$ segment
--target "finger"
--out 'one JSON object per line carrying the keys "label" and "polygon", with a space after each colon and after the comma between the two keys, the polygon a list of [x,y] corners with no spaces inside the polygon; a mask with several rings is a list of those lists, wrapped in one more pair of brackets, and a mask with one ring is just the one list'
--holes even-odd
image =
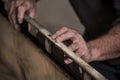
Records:
{"label": "finger", "polygon": [[18,14],[17,19],[18,17],[18,22],[21,23],[23,22],[24,15],[27,9],[25,6],[21,6],[19,7],[18,8]]}
{"label": "finger", "polygon": [[64,55],[64,61],[67,65],[68,64],[72,63],[72,59],[71,59],[66,55]]}
{"label": "finger", "polygon": [[52,37],[54,39],[60,35],[66,32],[68,29],[67,27],[63,27],[55,33]]}
{"label": "finger", "polygon": [[9,14],[8,18],[9,18],[11,24],[13,25],[12,16],[13,12],[15,9],[15,4],[14,6],[15,2],[13,1],[11,1],[10,6]]}
{"label": "finger", "polygon": [[19,26],[16,21],[16,13],[17,12],[13,11],[12,16],[12,21],[14,26],[16,30],[20,30]]}
{"label": "finger", "polygon": [[56,41],[61,42],[71,39],[70,40],[74,41],[72,40],[74,40],[76,35],[75,36],[74,32],[68,30],[68,31],[56,37]]}
{"label": "finger", "polygon": [[11,1],[10,5],[9,18],[11,24],[13,24],[11,25],[15,27],[15,29],[19,30],[19,27],[16,22],[16,11],[15,13],[16,6],[14,4],[16,3],[13,1]]}
{"label": "finger", "polygon": [[18,9],[18,13],[17,17],[18,23],[19,23],[23,22],[21,21],[21,17],[19,17],[20,15],[21,14],[22,16],[21,11],[22,13],[22,8],[21,10],[20,5],[21,7],[24,2],[24,0],[17,0],[16,3],[16,8],[18,8],[17,11]]}
{"label": "finger", "polygon": [[78,43],[73,43],[69,46],[68,47],[69,49],[74,52],[75,51],[79,48],[79,47]]}
{"label": "finger", "polygon": [[69,58],[67,59],[66,59],[63,61],[67,64],[69,64],[73,62],[73,60]]}
{"label": "finger", "polygon": [[31,18],[34,18],[35,14],[35,8],[30,8],[32,9],[28,10],[28,13]]}

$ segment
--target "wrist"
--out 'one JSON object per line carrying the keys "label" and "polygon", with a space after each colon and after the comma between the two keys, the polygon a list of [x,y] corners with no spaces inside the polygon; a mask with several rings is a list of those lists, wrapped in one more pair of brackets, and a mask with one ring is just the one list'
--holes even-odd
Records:
{"label": "wrist", "polygon": [[89,62],[96,61],[98,61],[100,57],[100,52],[99,48],[96,47],[95,44],[91,43],[93,42],[88,42],[87,44],[89,51],[89,56],[90,54],[89,58]]}

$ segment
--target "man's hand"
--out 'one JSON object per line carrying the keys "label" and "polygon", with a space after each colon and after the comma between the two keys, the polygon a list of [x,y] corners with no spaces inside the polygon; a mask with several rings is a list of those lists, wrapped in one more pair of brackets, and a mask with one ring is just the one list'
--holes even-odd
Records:
{"label": "man's hand", "polygon": [[[72,51],[76,53],[76,55],[77,55],[86,61],[89,62],[89,60],[91,56],[89,53],[89,51],[85,41],[79,33],[74,30],[70,29],[66,27],[64,27],[62,28],[55,33],[52,37],[54,39],[58,42],[62,42],[67,40],[71,40],[72,42],[72,44],[67,47]],[[68,64],[69,64],[73,61],[69,58],[67,59],[65,59],[65,63]]]}
{"label": "man's hand", "polygon": [[[15,28],[15,29],[20,30],[19,23],[20,25],[23,21],[24,14],[26,13],[31,17],[33,18],[35,14],[35,5],[34,7],[35,3],[35,0],[11,0],[9,4],[9,9],[8,7],[9,11],[8,9],[9,14],[8,15],[10,22]],[[29,30],[30,28],[30,24],[28,28]]]}

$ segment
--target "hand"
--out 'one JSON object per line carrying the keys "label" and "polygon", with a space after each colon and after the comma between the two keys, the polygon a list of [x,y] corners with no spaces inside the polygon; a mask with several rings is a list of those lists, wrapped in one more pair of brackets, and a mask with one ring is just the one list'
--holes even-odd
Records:
{"label": "hand", "polygon": [[[67,40],[71,40],[72,42],[72,44],[67,47],[72,51],[76,53],[76,55],[77,55],[86,61],[89,62],[89,58],[92,56],[89,54],[89,50],[87,46],[85,41],[79,33],[74,30],[70,29],[66,27],[64,27],[62,28],[55,33],[52,37],[54,39],[58,42],[62,42]],[[67,59],[65,59],[65,63],[68,64],[69,64],[73,61],[69,58]]]}
{"label": "hand", "polygon": [[[8,12],[9,12],[8,16],[11,24],[16,28],[14,29],[20,30],[20,28],[19,23],[20,25],[23,21],[24,14],[27,12],[28,15],[33,18],[35,14],[35,5],[34,7],[35,3],[35,0],[11,0],[9,4],[9,8]],[[30,25],[29,23],[28,29],[30,30]]]}

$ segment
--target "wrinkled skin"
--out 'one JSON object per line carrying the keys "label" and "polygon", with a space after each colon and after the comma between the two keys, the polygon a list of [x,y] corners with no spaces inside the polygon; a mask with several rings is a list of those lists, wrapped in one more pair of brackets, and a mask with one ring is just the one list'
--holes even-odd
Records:
{"label": "wrinkled skin", "polygon": [[[27,13],[30,17],[34,18],[35,14],[35,0],[11,0],[8,4],[4,4],[6,5],[6,10],[8,11],[8,15],[10,22],[12,25],[12,27],[13,25],[15,29],[20,30],[20,26],[19,23],[20,25],[23,21],[24,14]],[[30,30],[30,23],[28,29]]]}
{"label": "wrinkled skin", "polygon": [[[76,55],[77,55],[83,59],[88,62],[91,55],[89,54],[89,50],[85,41],[81,35],[76,31],[72,29],[66,27],[62,27],[60,30],[56,31],[56,33],[51,37],[54,39],[59,42],[63,42],[67,40],[71,40],[72,42],[72,44],[67,47],[72,51],[76,53]],[[67,59],[65,59],[65,63],[68,64],[69,64],[73,61],[69,58]]]}
{"label": "wrinkled skin", "polygon": [[[114,27],[109,30],[107,34],[103,35],[102,36],[90,41],[86,43],[82,36],[76,31],[72,29],[65,27],[62,28],[55,33],[55,34],[51,37],[57,41],[62,42],[63,42],[70,39],[72,42],[73,43],[69,46],[67,47],[72,51],[76,53],[76,54],[87,62],[98,61],[102,61],[111,59],[115,59],[120,57],[120,38],[119,40],[120,32],[120,24],[114,26],[112,26]],[[72,60],[68,58],[69,59],[67,59],[64,61],[68,64],[72,62]]]}

